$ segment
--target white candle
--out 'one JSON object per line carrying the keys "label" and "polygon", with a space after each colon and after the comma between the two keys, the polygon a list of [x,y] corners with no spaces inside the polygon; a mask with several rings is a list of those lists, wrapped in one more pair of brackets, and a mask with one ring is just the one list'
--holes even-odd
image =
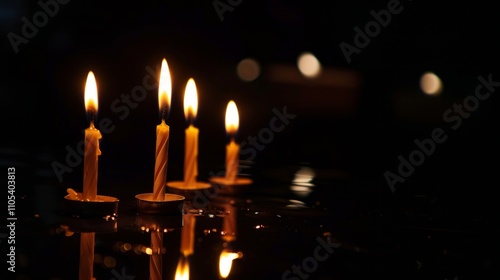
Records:
{"label": "white candle", "polygon": [[184,182],[186,186],[191,187],[195,185],[197,180],[198,172],[197,157],[198,159],[198,145],[199,129],[193,125],[194,120],[196,117],[198,104],[196,84],[192,78],[190,78],[187,83],[184,98],[184,107],[185,117],[189,124],[185,131],[185,147],[184,170]]}
{"label": "white candle", "polygon": [[92,71],[88,73],[85,90],[85,107],[90,116],[90,126],[85,131],[84,167],[83,182],[83,192],[82,194],[83,200],[90,201],[96,200],[97,194],[98,163],[98,157],[101,153],[99,146],[99,142],[102,136],[99,130],[94,127],[94,117],[97,112],[98,105],[97,94],[97,87],[95,77]]}
{"label": "white candle", "polygon": [[237,131],[239,123],[239,117],[237,108],[235,102],[231,100],[228,104],[226,110],[226,116],[225,121],[226,131],[231,137],[230,143],[226,147],[226,160],[225,164],[226,166],[226,170],[225,179],[230,182],[234,182],[236,179],[238,171],[239,155],[239,145],[235,141],[235,135]]}

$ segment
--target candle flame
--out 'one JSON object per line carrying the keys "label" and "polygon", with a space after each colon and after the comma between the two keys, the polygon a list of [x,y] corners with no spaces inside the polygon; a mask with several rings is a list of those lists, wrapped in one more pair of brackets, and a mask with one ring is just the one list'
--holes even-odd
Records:
{"label": "candle flame", "polygon": [[229,275],[231,271],[232,265],[233,260],[236,259],[243,257],[241,253],[230,252],[225,250],[221,252],[219,262],[219,272],[221,277],[226,279]]}
{"label": "candle flame", "polygon": [[189,263],[187,258],[183,256],[179,259],[179,261],[176,270],[175,276],[175,280],[189,280]]}
{"label": "candle flame", "polygon": [[91,111],[95,113],[97,112],[98,106],[97,89],[96,80],[93,72],[89,71],[86,82],[84,95],[85,103],[85,107],[86,111]]}
{"label": "candle flame", "polygon": [[163,114],[167,112],[163,110],[169,110],[171,97],[172,87],[170,74],[168,65],[165,58],[162,61],[160,75],[159,82],[158,101],[160,114],[161,114],[163,118]]}
{"label": "candle flame", "polygon": [[195,82],[193,78],[190,78],[187,83],[185,91],[184,100],[184,111],[186,119],[187,120],[191,122],[196,118],[196,116],[198,108],[198,103],[197,90]]}
{"label": "candle flame", "polygon": [[232,100],[228,102],[228,103],[226,111],[225,122],[226,132],[231,135],[233,135],[237,132],[239,124],[239,119],[238,110],[236,104],[233,100]]}

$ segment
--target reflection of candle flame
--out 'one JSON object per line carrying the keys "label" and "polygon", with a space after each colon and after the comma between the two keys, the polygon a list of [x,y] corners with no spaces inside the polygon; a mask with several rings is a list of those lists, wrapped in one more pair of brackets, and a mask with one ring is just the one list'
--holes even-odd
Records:
{"label": "reflection of candle flame", "polygon": [[185,91],[184,100],[184,111],[186,120],[187,120],[191,123],[193,122],[196,117],[198,108],[198,103],[197,90],[196,85],[193,78],[190,78],[187,83]]}
{"label": "reflection of candle flame", "polygon": [[236,104],[232,99],[231,101],[229,101],[227,106],[225,118],[225,123],[226,131],[229,135],[234,136],[238,129],[239,123],[239,117],[238,110]]}
{"label": "reflection of candle flame", "polygon": [[175,280],[189,280],[189,262],[187,257],[183,256],[181,256],[178,263],[175,275]]}
{"label": "reflection of candle flame", "polygon": [[159,111],[163,119],[168,110],[169,109],[171,97],[172,87],[170,74],[168,65],[165,58],[162,61],[160,73],[159,86],[158,97]]}
{"label": "reflection of candle flame", "polygon": [[229,275],[232,267],[232,263],[234,259],[237,259],[242,257],[242,253],[240,252],[237,253],[224,250],[223,250],[220,255],[219,264],[219,272],[221,277],[226,279]]}
{"label": "reflection of candle flame", "polygon": [[80,242],[80,255],[79,276],[79,280],[92,280],[94,258],[94,254],[95,234],[94,232],[90,233],[81,233]]}

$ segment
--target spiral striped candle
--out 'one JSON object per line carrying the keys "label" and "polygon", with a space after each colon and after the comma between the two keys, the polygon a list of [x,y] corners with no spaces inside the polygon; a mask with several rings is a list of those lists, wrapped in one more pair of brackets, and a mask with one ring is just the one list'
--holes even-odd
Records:
{"label": "spiral striped candle", "polygon": [[150,258],[150,280],[161,280],[163,272],[162,258],[163,236],[163,232],[159,231],[151,231],[151,244],[152,254]]}
{"label": "spiral striped candle", "polygon": [[154,181],[153,200],[164,200],[165,194],[166,181],[167,171],[168,153],[169,135],[169,127],[164,120],[158,125],[156,131],[156,157],[155,166]]}

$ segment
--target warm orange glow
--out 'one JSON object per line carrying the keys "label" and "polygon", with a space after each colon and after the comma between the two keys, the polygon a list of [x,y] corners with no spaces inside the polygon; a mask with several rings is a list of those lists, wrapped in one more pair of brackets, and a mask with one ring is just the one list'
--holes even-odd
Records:
{"label": "warm orange glow", "polygon": [[420,85],[423,92],[428,95],[438,95],[441,93],[443,85],[441,80],[437,75],[432,72],[427,72],[422,75],[420,82]]}
{"label": "warm orange glow", "polygon": [[239,124],[239,119],[238,110],[236,104],[232,99],[228,104],[227,106],[225,118],[225,123],[226,131],[228,134],[233,135],[237,132]]}
{"label": "warm orange glow", "polygon": [[254,80],[259,76],[261,71],[259,63],[254,59],[250,58],[248,58],[239,62],[237,66],[237,73],[240,79],[244,81],[249,82]]}
{"label": "warm orange glow", "polygon": [[85,103],[85,107],[86,111],[92,111],[96,114],[98,107],[97,89],[96,80],[94,75],[92,71],[91,70],[88,74],[85,87],[84,97]]}
{"label": "warm orange glow", "polygon": [[312,54],[308,52],[305,52],[300,55],[297,62],[299,70],[305,77],[310,78],[314,78],[320,75],[321,73],[321,65],[318,59]]}
{"label": "warm orange glow", "polygon": [[159,83],[158,100],[159,108],[160,112],[165,109],[169,109],[171,99],[172,87],[170,74],[168,65],[165,58],[162,60],[161,69]]}
{"label": "warm orange glow", "polygon": [[184,100],[184,111],[186,120],[192,122],[196,117],[197,112],[198,108],[198,101],[197,90],[196,85],[193,78],[190,78],[187,83],[185,91]]}
{"label": "warm orange glow", "polygon": [[221,252],[219,262],[219,272],[221,277],[226,279],[229,275],[231,271],[232,265],[233,260],[236,259],[243,257],[241,253],[230,252],[225,250]]}
{"label": "warm orange glow", "polygon": [[179,260],[176,271],[175,276],[175,280],[189,280],[189,263],[187,258],[185,257],[181,257]]}

